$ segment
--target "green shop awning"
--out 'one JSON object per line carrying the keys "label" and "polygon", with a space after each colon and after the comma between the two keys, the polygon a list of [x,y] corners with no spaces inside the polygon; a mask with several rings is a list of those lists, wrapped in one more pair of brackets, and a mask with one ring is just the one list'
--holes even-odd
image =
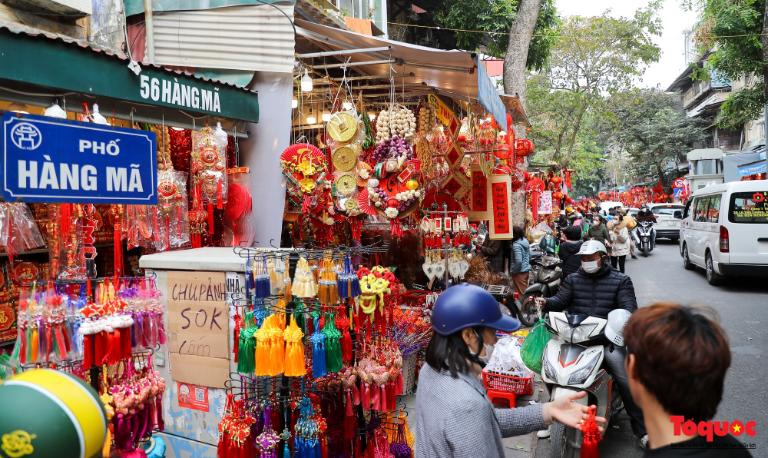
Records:
{"label": "green shop awning", "polygon": [[0,85],[2,80],[115,99],[127,102],[178,110],[194,115],[204,115],[241,121],[258,122],[259,110],[257,93],[240,87],[157,66],[140,64],[141,71],[137,74],[128,65],[130,61],[125,57],[103,49],[95,48],[76,40],[0,22]]}

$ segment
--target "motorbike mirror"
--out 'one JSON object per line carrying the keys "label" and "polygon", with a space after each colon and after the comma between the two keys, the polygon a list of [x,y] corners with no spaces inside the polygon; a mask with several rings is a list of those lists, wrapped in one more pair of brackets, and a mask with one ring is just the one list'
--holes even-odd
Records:
{"label": "motorbike mirror", "polygon": [[673,216],[675,219],[681,219],[683,218],[683,214],[682,211],[678,210],[676,211],[674,211]]}

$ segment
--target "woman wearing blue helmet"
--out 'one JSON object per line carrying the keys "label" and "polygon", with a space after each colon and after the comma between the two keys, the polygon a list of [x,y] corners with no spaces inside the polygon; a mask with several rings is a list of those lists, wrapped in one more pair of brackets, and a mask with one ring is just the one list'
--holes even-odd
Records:
{"label": "woman wearing blue helmet", "polygon": [[450,287],[440,295],[433,309],[432,326],[435,332],[427,350],[426,363],[420,372],[418,388],[416,394],[415,457],[480,457],[484,458],[505,457],[501,438],[524,434],[544,429],[555,420],[576,428],[587,414],[587,406],[571,402],[585,396],[583,392],[552,402],[511,409],[495,409],[489,401],[480,378],[482,369],[492,353],[497,330],[511,332],[521,327],[518,320],[502,314],[498,304],[492,295],[478,286],[464,284]]}

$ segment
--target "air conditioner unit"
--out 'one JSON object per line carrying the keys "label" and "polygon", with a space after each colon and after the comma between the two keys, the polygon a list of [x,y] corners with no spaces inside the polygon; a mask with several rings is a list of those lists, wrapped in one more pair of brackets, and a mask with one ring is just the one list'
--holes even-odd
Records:
{"label": "air conditioner unit", "polygon": [[3,0],[3,3],[10,7],[36,14],[40,13],[71,16],[86,16],[92,14],[92,7],[91,0]]}

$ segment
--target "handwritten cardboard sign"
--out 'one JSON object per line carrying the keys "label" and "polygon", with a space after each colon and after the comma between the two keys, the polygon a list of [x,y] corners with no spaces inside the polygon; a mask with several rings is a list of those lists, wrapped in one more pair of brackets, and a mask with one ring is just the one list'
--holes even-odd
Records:
{"label": "handwritten cardboard sign", "polygon": [[168,299],[169,347],[172,377],[176,381],[203,386],[223,388],[229,374],[229,350],[228,346],[229,320],[225,272],[191,272],[173,271],[168,273]]}

